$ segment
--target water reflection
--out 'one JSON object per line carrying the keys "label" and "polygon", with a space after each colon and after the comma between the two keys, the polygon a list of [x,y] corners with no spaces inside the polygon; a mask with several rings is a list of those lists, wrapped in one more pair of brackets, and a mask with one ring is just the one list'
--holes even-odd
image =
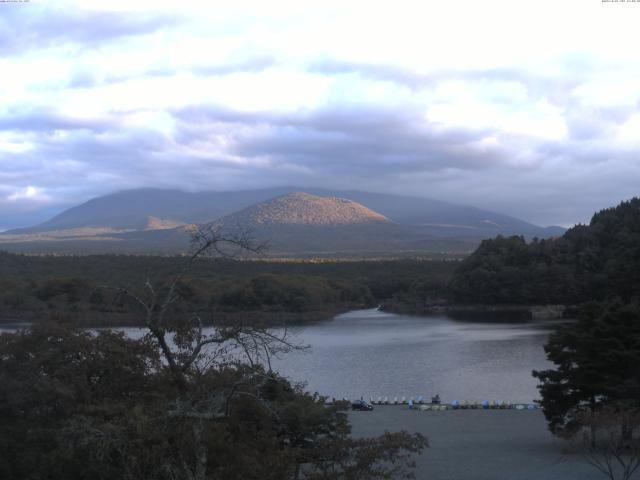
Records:
{"label": "water reflection", "polygon": [[548,367],[543,349],[550,323],[484,323],[453,320],[444,316],[412,316],[398,315],[371,310],[363,310],[340,315],[332,321],[308,327],[300,333],[300,340],[313,348],[309,354],[293,353],[274,363],[277,369],[293,380],[307,380],[309,390],[336,397],[385,396],[428,396],[439,393],[444,400],[460,399],[476,400],[489,399],[528,402],[537,397],[536,382],[531,376],[531,370]]}

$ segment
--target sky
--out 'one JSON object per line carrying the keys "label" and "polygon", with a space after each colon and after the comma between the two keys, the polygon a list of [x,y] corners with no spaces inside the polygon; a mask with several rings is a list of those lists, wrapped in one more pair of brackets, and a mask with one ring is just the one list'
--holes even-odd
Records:
{"label": "sky", "polygon": [[162,1],[30,1],[0,1],[0,229],[31,225],[90,198],[125,189],[143,187],[178,188],[192,191],[250,189],[286,185],[352,189],[428,197],[503,212],[540,225],[571,225],[589,220],[593,212],[640,194],[640,2],[585,0],[331,1]]}

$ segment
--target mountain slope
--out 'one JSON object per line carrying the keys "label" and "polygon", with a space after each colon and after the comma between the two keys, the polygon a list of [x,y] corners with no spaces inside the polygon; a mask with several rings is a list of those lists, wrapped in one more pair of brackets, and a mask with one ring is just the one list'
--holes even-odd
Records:
{"label": "mountain slope", "polygon": [[[566,229],[559,227],[541,227],[505,214],[484,210],[471,206],[459,205],[428,198],[384,194],[360,191],[345,191],[339,192],[341,196],[362,204],[401,225],[411,225],[435,236],[490,237],[498,234],[507,235],[515,234],[530,237],[537,236],[543,238],[561,235]],[[318,189],[307,189],[306,191],[319,195],[335,195],[335,191]]]}
{"label": "mountain slope", "polygon": [[266,198],[267,192],[254,194],[250,192],[205,192],[193,193],[177,190],[155,189],[148,188],[123,191],[92,199],[84,203],[66,210],[48,221],[32,227],[10,230],[7,234],[19,234],[89,227],[112,228],[118,230],[142,230],[147,229],[150,217],[167,221],[182,223],[201,223],[210,221]]}
{"label": "mountain slope", "polygon": [[251,191],[190,193],[176,190],[144,189],[124,191],[93,199],[70,209],[39,225],[0,234],[0,248],[16,252],[51,253],[93,253],[106,252],[170,254],[185,251],[189,238],[182,226],[215,222],[229,228],[253,231],[259,239],[268,240],[274,252],[283,253],[371,253],[457,251],[468,252],[477,246],[481,239],[512,234],[543,238],[561,234],[565,229],[546,229],[506,215],[430,199],[354,191],[344,192],[311,188],[306,193],[286,187]]}
{"label": "mountain slope", "polygon": [[268,241],[270,252],[277,254],[295,253],[328,254],[349,253],[367,253],[404,250],[407,246],[407,238],[402,238],[402,230],[386,217],[358,203],[347,199],[335,197],[322,197],[302,192],[295,192],[264,201],[222,218],[215,222],[227,231],[249,231],[259,241]]}

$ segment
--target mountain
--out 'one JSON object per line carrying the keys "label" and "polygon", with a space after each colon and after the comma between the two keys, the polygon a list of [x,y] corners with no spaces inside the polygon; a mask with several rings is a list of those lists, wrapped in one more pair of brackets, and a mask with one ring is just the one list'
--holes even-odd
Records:
{"label": "mountain", "polygon": [[379,222],[391,222],[388,218],[354,201],[336,197],[322,197],[302,192],[294,192],[289,194],[274,198],[257,204],[225,217],[218,221],[224,225],[238,225],[250,227],[290,225],[325,227],[349,225],[368,224]]}
{"label": "mountain", "polygon": [[512,234],[544,238],[562,234],[564,229],[557,227],[543,228],[509,216],[472,207],[452,204],[431,199],[357,191],[341,191],[280,187],[257,190],[226,192],[201,192],[193,193],[176,190],[150,189],[128,190],[96,198],[65,211],[40,225],[0,233],[0,248],[13,251],[34,252],[89,253],[108,251],[135,253],[169,253],[185,250],[184,225],[216,222],[224,225],[252,229],[276,247],[278,252],[324,252],[471,251],[483,238]]}
{"label": "mountain", "polygon": [[530,236],[546,237],[560,235],[566,230],[561,227],[540,227],[510,216],[469,206],[459,205],[427,198],[395,195],[358,191],[340,191],[314,188],[302,189],[295,187],[279,187],[266,189],[222,192],[199,192],[193,193],[176,190],[154,189],[140,189],[123,191],[93,199],[63,212],[50,220],[32,227],[12,230],[4,233],[10,234],[37,233],[76,228],[96,227],[120,230],[143,230],[149,227],[149,217],[185,224],[209,222],[266,200],[302,190],[315,196],[345,198],[361,204],[398,224],[415,226],[428,230],[432,234],[446,236],[456,235],[478,237],[515,234]]}
{"label": "mountain", "polygon": [[293,192],[254,205],[220,219],[216,223],[226,231],[249,231],[259,241],[268,241],[270,251],[279,254],[293,253],[297,254],[308,253],[324,255],[344,253],[355,254],[380,254],[409,248],[409,241],[413,235],[404,231],[385,216],[351,200],[334,196],[324,197],[303,192]]}

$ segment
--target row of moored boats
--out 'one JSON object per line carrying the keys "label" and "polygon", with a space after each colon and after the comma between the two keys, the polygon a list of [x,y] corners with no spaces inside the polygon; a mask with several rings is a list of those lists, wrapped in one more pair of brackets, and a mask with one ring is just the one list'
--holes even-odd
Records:
{"label": "row of moored boats", "polygon": [[[369,403],[372,405],[407,405],[411,408],[423,410],[447,410],[451,409],[455,410],[460,409],[505,409],[528,410],[534,410],[538,408],[534,403],[515,403],[503,401],[494,401],[484,400],[479,402],[475,401],[462,401],[454,400],[450,403],[442,403],[439,396],[437,394],[428,401],[423,396],[413,397],[384,397],[380,396],[376,398],[370,397]],[[347,398],[343,398],[342,401],[351,401]]]}

